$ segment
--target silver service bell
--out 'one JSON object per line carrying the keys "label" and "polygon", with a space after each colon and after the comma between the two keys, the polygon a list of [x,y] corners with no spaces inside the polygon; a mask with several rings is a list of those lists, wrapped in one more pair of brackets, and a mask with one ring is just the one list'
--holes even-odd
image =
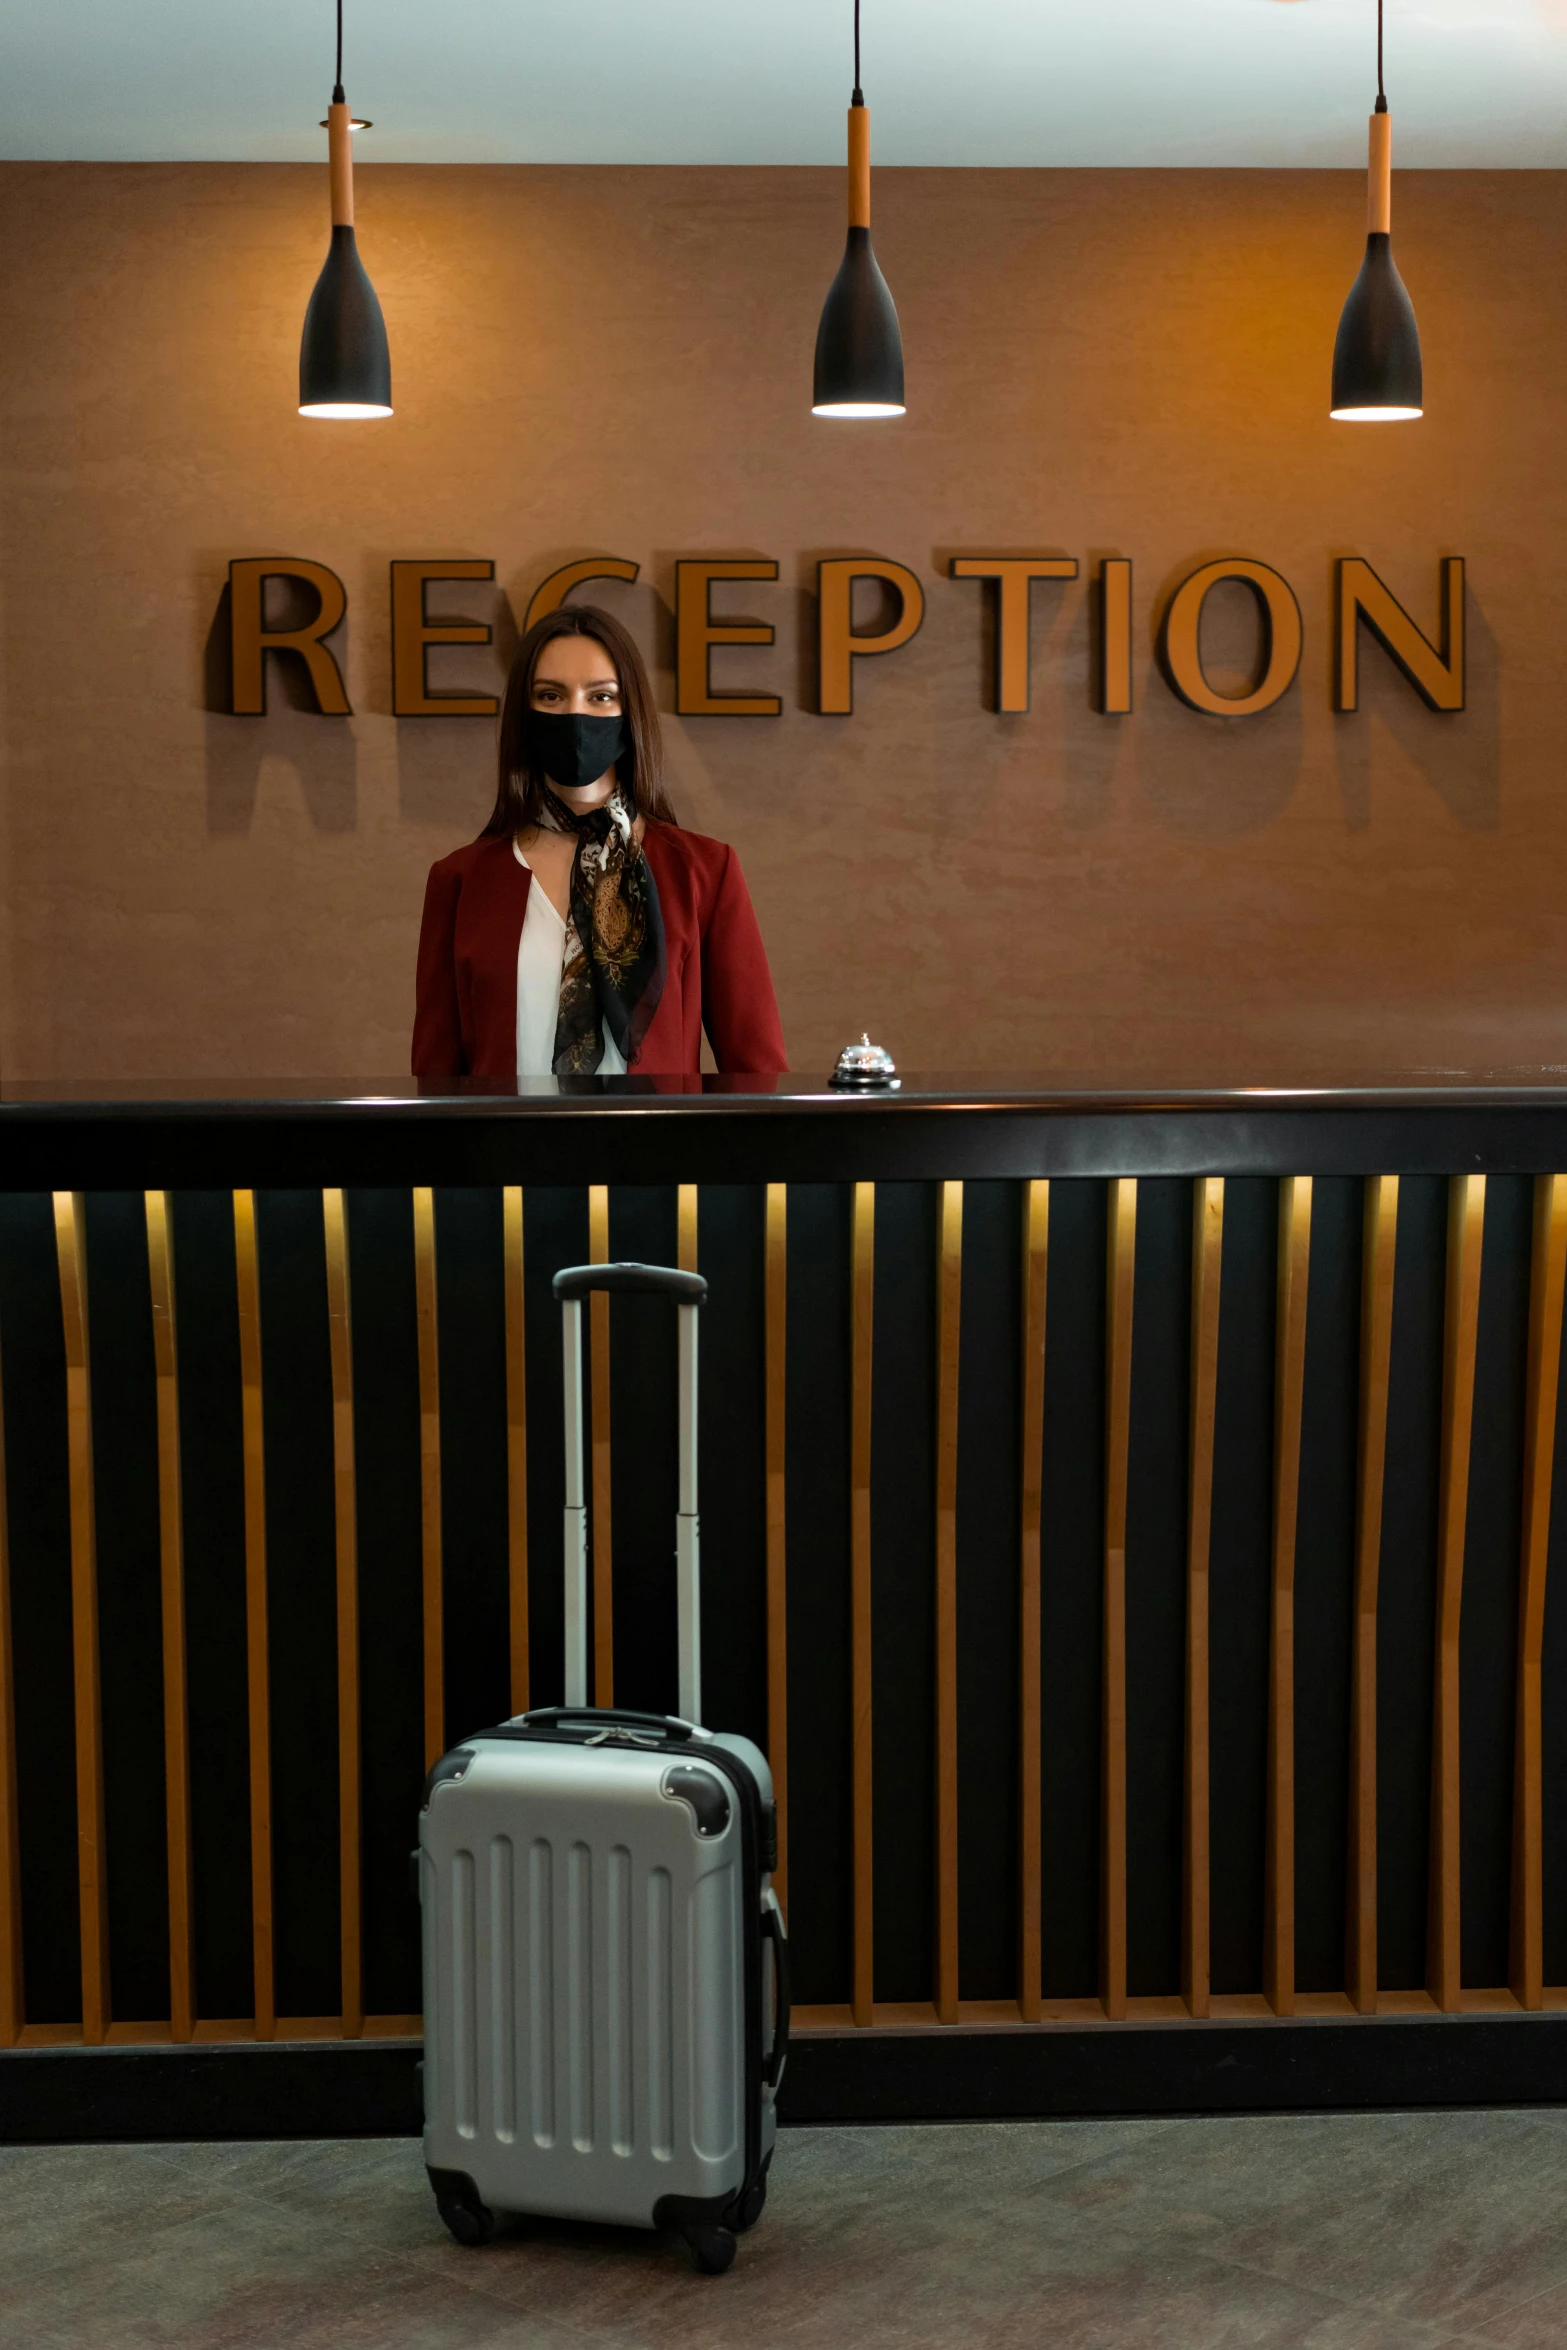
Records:
{"label": "silver service bell", "polygon": [[835,1088],[849,1090],[898,1090],[900,1085],[892,1058],[885,1048],[871,1043],[868,1034],[862,1034],[861,1041],[844,1047],[829,1082]]}

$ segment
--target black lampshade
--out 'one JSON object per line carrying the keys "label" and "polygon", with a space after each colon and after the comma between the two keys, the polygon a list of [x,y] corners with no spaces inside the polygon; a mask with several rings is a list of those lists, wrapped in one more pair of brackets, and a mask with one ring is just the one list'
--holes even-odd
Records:
{"label": "black lampshade", "polygon": [[850,226],[844,258],[828,293],[820,320],[815,353],[813,414],[849,417],[880,417],[905,413],[903,349],[896,308],[873,251],[868,227]]}
{"label": "black lampshade", "polygon": [[1333,359],[1331,414],[1336,419],[1362,421],[1409,419],[1423,414],[1423,378],[1421,348],[1414,310],[1393,259],[1389,233],[1369,233],[1365,259],[1345,303],[1338,330]]}
{"label": "black lampshade", "polygon": [[329,252],[308,306],[301,342],[299,404],[301,414],[332,418],[372,417],[392,414],[389,349],[383,316],[376,293],[357,253],[354,227],[342,224],[333,226]]}

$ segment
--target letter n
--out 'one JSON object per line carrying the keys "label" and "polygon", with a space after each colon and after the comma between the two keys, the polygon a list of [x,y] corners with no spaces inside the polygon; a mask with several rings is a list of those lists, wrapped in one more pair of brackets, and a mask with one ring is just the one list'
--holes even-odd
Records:
{"label": "letter n", "polygon": [[1339,561],[1336,630],[1336,708],[1343,713],[1358,709],[1359,624],[1362,620],[1431,709],[1448,714],[1465,709],[1465,563],[1461,557],[1448,557],[1441,562],[1441,648],[1434,646],[1366,560],[1348,557]]}

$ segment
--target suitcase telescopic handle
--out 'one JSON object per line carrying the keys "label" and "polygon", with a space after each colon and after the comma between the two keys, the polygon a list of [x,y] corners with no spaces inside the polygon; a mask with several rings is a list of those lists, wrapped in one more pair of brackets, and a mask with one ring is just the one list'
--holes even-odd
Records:
{"label": "suitcase telescopic handle", "polygon": [[553,1294],[558,1302],[578,1299],[595,1291],[665,1295],[681,1305],[700,1305],[707,1297],[707,1282],[698,1274],[674,1268],[631,1262],[571,1266],[558,1271],[553,1278]]}
{"label": "suitcase telescopic handle", "polygon": [[587,1641],[587,1462],[582,1409],[582,1299],[597,1291],[667,1296],[678,1306],[678,1437],[676,1564],[680,1714],[695,1725],[701,1720],[699,1529],[697,1489],[697,1311],[708,1293],[702,1276],[674,1267],[627,1263],[570,1266],[554,1274],[553,1293],[562,1306],[565,1423],[564,1570],[565,1698],[570,1709],[588,1704]]}

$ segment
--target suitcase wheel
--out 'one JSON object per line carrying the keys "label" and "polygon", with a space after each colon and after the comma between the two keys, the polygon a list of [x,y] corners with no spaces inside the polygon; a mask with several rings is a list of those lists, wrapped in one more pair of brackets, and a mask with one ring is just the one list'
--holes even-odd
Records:
{"label": "suitcase wheel", "polygon": [[734,2234],[725,2226],[689,2225],[681,2230],[698,2269],[705,2274],[716,2275],[726,2272],[734,2262],[737,2247]]}
{"label": "suitcase wheel", "polygon": [[446,2200],[439,2205],[440,2214],[451,2235],[461,2244],[471,2248],[479,2246],[493,2239],[497,2224],[495,2214],[481,2202]]}
{"label": "suitcase wheel", "polygon": [[431,2171],[430,2176],[440,2217],[455,2240],[470,2248],[485,2244],[494,2237],[497,2227],[496,2215],[480,2198],[471,2180],[464,2173]]}
{"label": "suitcase wheel", "polygon": [[767,2183],[765,2172],[731,2208],[727,2216],[729,2226],[737,2233],[749,2232],[761,2217],[766,2201]]}

